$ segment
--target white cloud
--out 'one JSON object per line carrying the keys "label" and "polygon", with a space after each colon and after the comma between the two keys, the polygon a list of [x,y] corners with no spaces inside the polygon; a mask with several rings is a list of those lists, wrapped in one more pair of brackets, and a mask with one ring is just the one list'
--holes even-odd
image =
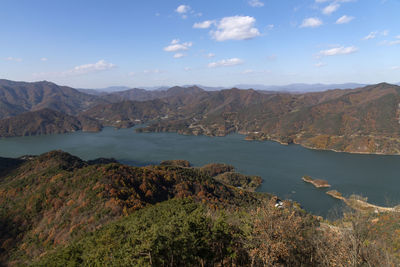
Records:
{"label": "white cloud", "polygon": [[320,56],[330,56],[341,55],[345,55],[354,53],[358,51],[358,48],[354,46],[350,46],[348,47],[340,46],[342,47],[337,47],[325,50],[321,50],[319,53]]}
{"label": "white cloud", "polygon": [[247,3],[251,6],[254,7],[263,7],[264,5],[264,3],[258,0],[251,0]]}
{"label": "white cloud", "polygon": [[318,18],[310,17],[312,18],[307,18],[303,20],[302,24],[300,26],[301,28],[308,27],[314,28],[317,27],[321,26],[324,23]]}
{"label": "white cloud", "polygon": [[72,69],[60,72],[50,72],[34,73],[33,76],[36,77],[63,77],[76,76],[100,72],[112,69],[117,67],[115,64],[109,63],[104,60],[99,60],[98,62],[76,66]]}
{"label": "white cloud", "polygon": [[77,66],[70,70],[63,72],[63,74],[67,76],[72,75],[80,75],[98,72],[112,69],[116,67],[116,65],[111,63],[109,63],[104,60],[99,60],[98,62],[94,63],[86,64]]}
{"label": "white cloud", "polygon": [[191,71],[193,69],[189,67],[185,67],[184,70],[187,71]]}
{"label": "white cloud", "polygon": [[388,40],[384,40],[380,42],[379,41],[379,45],[384,46],[385,45],[389,45],[389,41]]}
{"label": "white cloud", "polygon": [[208,53],[206,56],[209,58],[211,58],[215,57],[215,54],[213,53]]}
{"label": "white cloud", "polygon": [[400,34],[399,36],[395,36],[395,40],[391,41],[385,40],[379,43],[379,45],[390,45],[388,46],[399,45],[400,43]]}
{"label": "white cloud", "polygon": [[186,13],[191,9],[190,6],[186,5],[181,5],[177,7],[175,11],[180,14],[182,14]]}
{"label": "white cloud", "polygon": [[165,73],[167,71],[165,71],[158,69],[147,69],[149,70],[145,70],[138,72],[131,72],[127,74],[130,76],[147,75],[152,75]]}
{"label": "white cloud", "polygon": [[176,53],[176,55],[175,53],[173,57],[176,58],[181,58],[185,56],[183,53]]}
{"label": "white cloud", "polygon": [[213,38],[218,41],[235,40],[240,40],[251,39],[256,37],[260,35],[260,33],[258,29],[254,27],[256,20],[254,17],[246,16],[234,16],[228,17],[223,18],[218,22],[217,26],[217,30],[210,32]]}
{"label": "white cloud", "polygon": [[396,41],[392,41],[388,43],[390,46],[395,45],[399,45],[400,44],[400,40],[394,40]]}
{"label": "white cloud", "polygon": [[245,70],[241,73],[244,74],[251,74],[255,72],[255,71],[251,69],[246,69],[248,70]]}
{"label": "white cloud", "polygon": [[400,70],[400,66],[394,66],[390,68],[392,69],[390,70]]}
{"label": "white cloud", "polygon": [[341,16],[341,17],[337,19],[336,24],[344,24],[348,23],[354,19],[354,17],[345,15]]}
{"label": "white cloud", "polygon": [[335,2],[333,3],[332,3],[325,7],[322,11],[322,13],[326,15],[330,15],[331,14],[339,9],[340,5]]}
{"label": "white cloud", "polygon": [[164,48],[163,50],[167,52],[175,52],[184,50],[188,50],[193,44],[192,42],[179,43],[181,42],[177,39],[175,39],[171,41],[170,45]]}
{"label": "white cloud", "polygon": [[214,24],[215,24],[215,20],[206,20],[208,21],[198,22],[200,23],[195,23],[193,26],[193,28],[204,29],[208,28]]}
{"label": "white cloud", "polygon": [[274,29],[275,25],[271,24],[270,24],[266,26],[267,30],[271,30]]}
{"label": "white cloud", "polygon": [[150,70],[144,70],[143,73],[146,74],[158,74],[163,73],[165,72],[159,69],[152,69]]}
{"label": "white cloud", "polygon": [[314,65],[314,66],[319,68],[327,65],[325,64],[327,63],[319,62],[315,64]]}
{"label": "white cloud", "polygon": [[48,60],[48,58],[44,57],[43,57],[39,60],[43,61],[43,62]]}
{"label": "white cloud", "polygon": [[271,71],[269,70],[259,70],[259,71],[251,69],[246,69],[248,70],[244,70],[241,74],[266,74],[271,73]]}
{"label": "white cloud", "polygon": [[381,34],[384,36],[387,36],[389,34],[389,30],[383,30]]}
{"label": "white cloud", "polygon": [[227,66],[233,66],[241,64],[243,64],[243,61],[241,59],[237,58],[233,58],[229,59],[226,59],[215,62],[209,63],[208,66],[210,68],[220,67]]}
{"label": "white cloud", "polygon": [[8,57],[3,60],[10,61],[20,62],[23,60],[21,58],[9,57]]}
{"label": "white cloud", "polygon": [[363,38],[363,40],[368,40],[376,38],[376,37],[378,33],[377,31],[373,31],[375,32],[370,32],[368,35]]}

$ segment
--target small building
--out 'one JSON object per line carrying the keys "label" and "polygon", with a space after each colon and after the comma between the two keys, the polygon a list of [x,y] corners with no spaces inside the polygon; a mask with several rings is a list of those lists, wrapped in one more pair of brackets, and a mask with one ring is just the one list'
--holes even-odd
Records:
{"label": "small building", "polygon": [[275,202],[275,207],[278,208],[283,208],[284,203],[283,202],[283,201],[278,198],[277,198]]}

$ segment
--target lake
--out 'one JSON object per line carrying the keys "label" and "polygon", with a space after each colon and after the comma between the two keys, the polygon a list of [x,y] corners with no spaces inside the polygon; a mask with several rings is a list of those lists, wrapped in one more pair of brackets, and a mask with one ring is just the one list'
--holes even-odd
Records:
{"label": "lake", "polygon": [[367,197],[369,202],[379,205],[395,205],[400,204],[400,156],[364,155],[312,150],[296,145],[283,146],[275,142],[265,141],[245,141],[243,135],[235,134],[224,137],[190,136],[179,135],[174,133],[135,133],[133,128],[116,130],[107,126],[102,132],[96,133],[75,132],[66,134],[0,139],[0,157],[17,157],[28,154],[40,154],[51,150],[60,149],[86,160],[101,157],[113,157],[123,163],[138,166],[157,164],[162,160],[175,159],[188,159],[195,167],[214,162],[232,164],[241,173],[261,176],[264,182],[258,191],[269,192],[277,195],[281,198],[294,200],[298,202],[308,211],[318,215],[328,216],[343,206],[340,200],[336,200],[325,194],[328,189],[317,189],[301,180],[302,175],[309,175],[316,179],[325,179],[332,185],[331,189],[335,189],[347,196],[354,193]]}

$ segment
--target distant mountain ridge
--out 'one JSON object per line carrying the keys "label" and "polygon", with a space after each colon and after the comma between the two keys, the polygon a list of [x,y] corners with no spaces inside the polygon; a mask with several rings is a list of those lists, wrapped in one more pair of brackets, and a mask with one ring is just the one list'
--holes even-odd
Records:
{"label": "distant mountain ridge", "polygon": [[41,109],[48,108],[68,114],[75,115],[84,110],[104,102],[104,100],[94,96],[82,93],[72,88],[64,86],[59,86],[53,83],[45,81],[29,83],[25,82],[17,82],[6,80],[0,80],[0,119],[20,114],[24,112],[40,110]]}
{"label": "distant mountain ridge", "polygon": [[353,83],[333,84],[314,84],[296,83],[298,84],[293,84],[273,86],[264,85],[256,84],[240,84],[233,86],[240,89],[249,89],[251,88],[257,90],[273,91],[296,92],[316,92],[337,89],[353,89],[363,87],[368,85],[366,84]]}
{"label": "distant mountain ridge", "polygon": [[[167,131],[185,134],[220,136],[236,132],[245,134],[249,140],[275,140],[281,143],[297,143],[310,148],[350,152],[365,153],[400,154],[400,86],[383,83],[357,89],[339,90],[331,90],[323,92],[299,94],[281,93],[262,93],[252,90],[245,90],[233,89],[214,92],[207,92],[207,96],[201,95],[198,100],[179,107],[177,113],[171,112],[169,118],[156,121],[140,131]],[[172,107],[174,102],[170,99]]]}
{"label": "distant mountain ridge", "polygon": [[[213,91],[207,91],[197,86],[187,87],[176,86],[162,91],[149,91],[141,89],[133,89],[96,96],[83,93],[71,88],[59,86],[48,82],[28,83],[21,83],[2,80],[0,84],[0,114],[4,117],[17,116],[8,120],[2,121],[3,125],[13,125],[14,129],[22,120],[17,115],[25,112],[49,108],[70,116],[82,116],[97,122],[99,127],[92,123],[94,129],[98,129],[102,126],[129,127],[143,123],[149,123],[147,127],[138,131],[162,131],[177,132],[183,134],[222,136],[232,133],[246,134],[248,140],[273,140],[283,143],[297,143],[310,148],[362,153],[400,154],[400,86],[384,83],[352,89],[338,89],[319,92],[299,93],[253,90],[243,90],[236,88]],[[28,114],[23,115],[32,119],[31,124],[37,127],[28,134],[59,132],[64,132],[56,127],[44,132],[42,123],[51,125],[50,121],[43,122],[42,117],[35,114]],[[15,136],[27,134],[20,131],[11,131],[9,126],[2,136]],[[65,132],[72,131],[77,129],[64,124]],[[62,116],[58,114],[54,118]]]}
{"label": "distant mountain ridge", "polygon": [[[266,91],[273,91],[296,92],[313,92],[329,90],[336,89],[353,89],[363,87],[369,84],[353,83],[329,84],[315,83],[317,84],[298,83],[294,83],[296,84],[280,85],[249,84],[238,84],[231,87],[213,86],[206,86],[197,84],[183,85],[178,87],[188,88],[193,87],[198,87],[206,91],[217,91],[225,89],[233,88],[244,89],[250,89]],[[114,86],[110,87],[97,89],[76,89],[82,92],[95,95],[110,94],[135,89],[125,86]],[[136,89],[150,91],[165,91],[174,86],[156,86],[154,87],[146,87],[134,88]]]}
{"label": "distant mountain ridge", "polygon": [[77,90],[82,92],[90,94],[94,94],[96,95],[100,93],[110,93],[123,91],[131,89],[131,87],[123,86],[109,86],[111,87],[99,88],[89,88],[91,89],[85,88],[77,88]]}

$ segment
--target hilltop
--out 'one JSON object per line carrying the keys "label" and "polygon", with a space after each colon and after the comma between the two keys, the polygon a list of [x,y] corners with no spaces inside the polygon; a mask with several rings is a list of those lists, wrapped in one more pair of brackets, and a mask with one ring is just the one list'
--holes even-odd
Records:
{"label": "hilltop", "polygon": [[[218,165],[210,165],[200,169],[165,164],[160,166],[132,167],[119,164],[109,160],[97,160],[86,162],[63,151],[53,151],[39,156],[24,157],[19,159],[12,159],[0,158],[1,165],[5,168],[0,170],[0,226],[2,230],[0,236],[0,258],[4,260],[25,255],[31,259],[37,257],[50,248],[67,243],[75,238],[82,236],[85,232],[94,230],[109,222],[132,213],[149,205],[168,200],[175,197],[180,198],[190,197],[198,202],[208,203],[209,207],[232,207],[249,206],[259,204],[264,197],[229,185],[229,179],[222,182],[212,177],[228,171]],[[251,181],[255,178],[248,176],[242,176]],[[233,167],[229,167],[229,171],[233,172]]]}
{"label": "hilltop", "polygon": [[112,159],[85,161],[62,151],[53,151],[37,156],[26,156],[16,159],[0,158],[0,264],[7,266],[69,266],[86,265],[147,266],[167,264],[171,266],[210,266],[218,264],[242,266],[263,266],[267,263],[276,266],[333,266],[398,264],[399,252],[397,246],[399,237],[390,233],[398,231],[398,214],[347,213],[343,219],[335,222],[325,221],[302,210],[298,204],[288,201],[282,202],[272,195],[251,192],[260,182],[260,178],[235,173],[233,166],[222,164],[211,164],[198,168],[183,160],[164,161],[160,166],[133,167],[120,164]]}

